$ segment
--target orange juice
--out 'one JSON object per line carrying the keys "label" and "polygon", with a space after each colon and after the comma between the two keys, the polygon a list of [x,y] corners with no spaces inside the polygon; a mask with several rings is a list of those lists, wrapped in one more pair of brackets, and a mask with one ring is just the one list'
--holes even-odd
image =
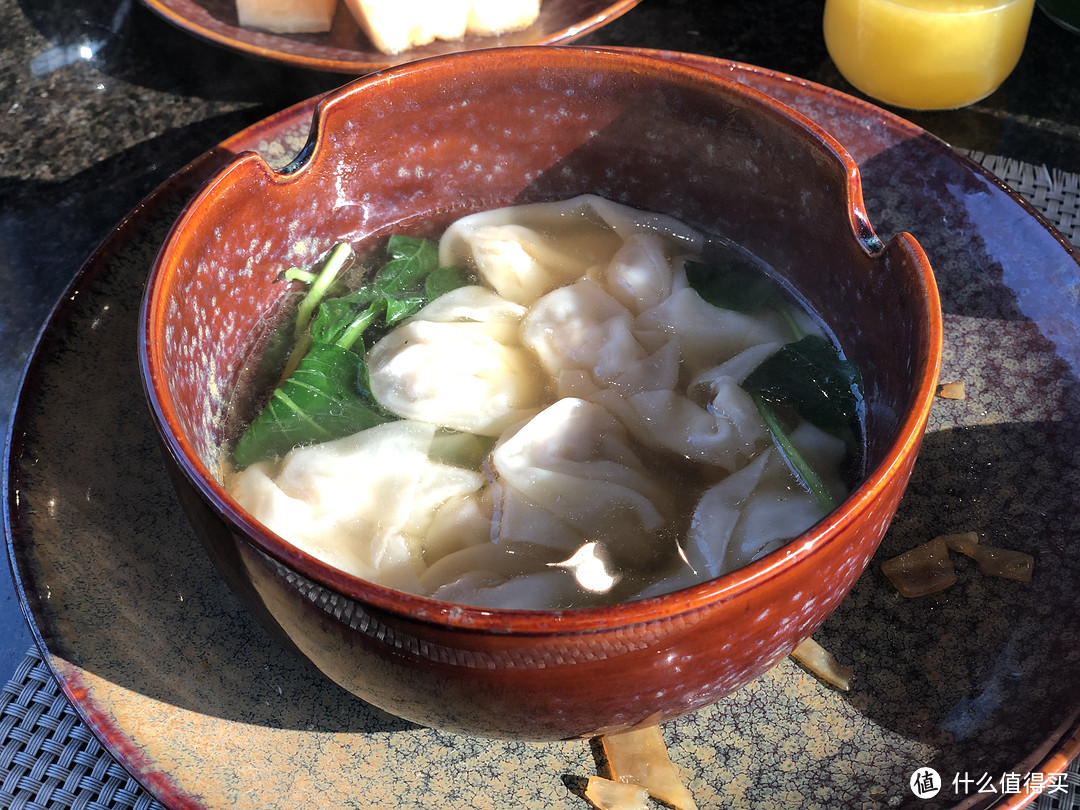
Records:
{"label": "orange juice", "polygon": [[1016,66],[1025,42],[1035,0],[826,0],[823,25],[826,46],[839,71],[859,90],[885,103],[913,109],[950,109],[970,104],[994,92]]}

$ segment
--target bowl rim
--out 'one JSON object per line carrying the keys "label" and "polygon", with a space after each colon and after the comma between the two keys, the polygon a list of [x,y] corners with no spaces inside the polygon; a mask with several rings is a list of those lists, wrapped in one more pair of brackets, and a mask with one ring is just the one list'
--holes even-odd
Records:
{"label": "bowl rim", "polygon": [[[760,91],[695,66],[677,64],[650,53],[586,46],[524,46],[476,50],[432,57],[400,65],[352,81],[320,98],[314,109],[309,139],[294,162],[283,172],[274,172],[256,152],[242,153],[216,173],[189,200],[170,229],[151,267],[140,305],[138,343],[140,379],[164,451],[236,537],[316,585],[364,605],[409,620],[457,630],[526,636],[595,632],[670,620],[735,598],[841,541],[840,534],[871,508],[879,492],[918,451],[936,391],[941,362],[943,328],[939,294],[928,258],[914,237],[902,231],[884,245],[873,230],[863,202],[860,172],[853,158],[833,136],[804,115]],[[325,121],[333,108],[373,89],[425,71],[461,70],[460,61],[516,62],[530,53],[542,52],[546,67],[559,67],[583,60],[663,80],[713,86],[749,99],[777,121],[804,131],[845,170],[848,217],[855,238],[871,258],[881,258],[889,249],[907,252],[914,260],[926,315],[922,333],[930,352],[918,360],[911,396],[884,457],[830,514],[779,549],[746,566],[707,581],[653,597],[598,606],[540,610],[491,608],[445,602],[396,590],[347,573],[299,549],[263,525],[242,509],[205,465],[181,430],[159,368],[162,355],[156,324],[161,322],[164,305],[164,270],[176,254],[184,231],[218,187],[228,184],[235,172],[262,172],[268,182],[286,182],[316,162],[327,133]]]}

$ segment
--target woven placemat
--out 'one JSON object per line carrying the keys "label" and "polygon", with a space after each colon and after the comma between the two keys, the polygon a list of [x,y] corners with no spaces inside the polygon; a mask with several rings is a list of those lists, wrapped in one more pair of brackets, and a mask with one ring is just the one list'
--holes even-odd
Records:
{"label": "woven placemat", "polygon": [[1075,246],[1080,248],[1080,174],[1072,174],[1048,169],[1045,165],[1037,166],[1014,159],[971,151],[959,150],[1001,179],[1008,186],[1027,200],[1038,210]]}
{"label": "woven placemat", "polygon": [[37,649],[33,647],[0,693],[0,806],[6,810],[117,810],[121,808],[164,810],[108,753],[78,716],[63,694]]}
{"label": "woven placemat", "polygon": [[[37,648],[31,649],[0,694],[0,809],[5,810],[111,810],[165,810],[104,749],[61,692]],[[1080,247],[1080,175],[1068,174],[998,156],[970,152],[966,154],[1029,201],[1074,245]],[[1080,758],[1032,805],[1037,810],[1080,810]]]}

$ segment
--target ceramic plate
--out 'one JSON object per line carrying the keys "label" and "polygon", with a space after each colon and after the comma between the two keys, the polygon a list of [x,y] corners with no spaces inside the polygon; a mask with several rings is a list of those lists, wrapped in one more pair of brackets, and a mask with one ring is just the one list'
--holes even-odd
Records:
{"label": "ceramic plate", "polygon": [[[857,673],[852,691],[843,694],[821,684],[789,661],[713,707],[664,726],[671,753],[702,808],[936,808],[1023,804],[1022,779],[1059,769],[1080,751],[1080,553],[1080,384],[1080,267],[1076,254],[1025,204],[976,166],[918,128],[863,102],[807,82],[734,63],[671,54],[770,93],[817,120],[848,146],[863,170],[867,208],[881,237],[906,229],[917,235],[936,267],[946,315],[945,381],[964,381],[967,399],[937,401],[912,483],[877,558],[816,638]],[[581,790],[600,763],[588,741],[534,744],[466,738],[418,727],[374,710],[307,669],[268,638],[221,583],[190,530],[168,483],[140,386],[134,349],[142,281],[169,226],[200,181],[237,151],[254,148],[281,166],[304,144],[313,104],[283,112],[235,136],[166,183],[117,228],[78,275],[45,329],[29,366],[13,421],[5,503],[10,555],[33,630],[62,687],[100,739],[157,798],[170,808],[588,807]],[[909,601],[898,596],[880,573],[880,561],[938,534],[974,530],[988,543],[1032,553],[1038,561],[1030,584],[991,578],[958,560],[958,583],[942,594]],[[911,775],[935,768],[944,783],[937,796],[923,801],[908,787]]]}
{"label": "ceramic plate", "polygon": [[534,24],[523,30],[494,37],[469,36],[460,41],[439,41],[390,56],[376,50],[343,5],[339,2],[330,32],[315,34],[276,34],[239,27],[234,0],[144,0],[147,6],[183,29],[218,44],[255,56],[291,65],[332,72],[362,74],[411,60],[463,50],[507,46],[564,44],[572,42],[618,18],[638,4],[641,0],[543,0],[539,17]]}

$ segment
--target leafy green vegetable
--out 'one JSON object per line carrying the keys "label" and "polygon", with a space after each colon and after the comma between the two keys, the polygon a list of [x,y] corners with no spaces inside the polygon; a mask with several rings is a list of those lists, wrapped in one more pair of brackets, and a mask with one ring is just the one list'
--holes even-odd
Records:
{"label": "leafy green vegetable", "polygon": [[769,402],[787,402],[803,418],[822,429],[837,429],[857,424],[862,396],[862,381],[860,373],[854,363],[842,357],[832,343],[820,335],[808,335],[800,340],[787,344],[759,365],[742,383],[745,390],[759,395]]}
{"label": "leafy green vegetable", "polygon": [[283,455],[296,445],[329,440],[360,431],[395,418],[379,407],[366,391],[365,368],[355,353],[332,344],[313,344],[296,369],[273,393],[263,411],[241,437],[234,451],[234,461],[240,469],[267,457]]}
{"label": "leafy green vegetable", "polygon": [[774,309],[787,323],[795,338],[757,367],[742,384],[753,400],[778,450],[800,484],[813,494],[824,511],[830,511],[837,505],[822,481],[791,441],[773,406],[787,407],[812,424],[848,438],[857,426],[862,398],[862,378],[855,364],[841,356],[833,343],[818,335],[805,335],[792,314],[788,298],[778,284],[760,271],[743,267],[736,262],[723,266],[687,261],[685,267],[688,282],[704,300],[717,307],[739,312]]}
{"label": "leafy green vegetable", "polygon": [[373,286],[389,296],[416,289],[427,275],[438,267],[438,250],[434,243],[429,240],[392,234],[387,241],[387,251],[391,258],[379,271],[373,279]]}
{"label": "leafy green vegetable", "polygon": [[438,267],[425,278],[425,294],[428,300],[433,300],[452,290],[467,284],[468,280],[463,270],[456,267]]}
{"label": "leafy green vegetable", "polygon": [[793,474],[802,486],[812,494],[823,511],[829,512],[837,505],[831,494],[820,478],[791,441],[769,403],[758,394],[751,394],[751,398],[755,404],[778,450]]}
{"label": "leafy green vegetable", "polygon": [[417,312],[426,302],[468,282],[463,272],[454,268],[439,268],[437,247],[428,240],[394,235],[387,241],[388,260],[368,283],[346,296],[325,298],[353,254],[346,244],[333,249],[319,272],[290,271],[289,278],[312,284],[299,308],[296,329],[297,347],[286,366],[284,378],[264,408],[238,440],[232,459],[240,469],[258,460],[284,454],[294,446],[339,438],[396,418],[377,403],[369,390],[365,350],[400,321]]}
{"label": "leafy green vegetable", "polygon": [[850,361],[842,357],[832,343],[819,335],[809,335],[797,341],[787,344],[763,362],[744,380],[742,387],[750,394],[778,449],[800,483],[812,493],[825,511],[830,511],[837,505],[819,477],[797,450],[783,429],[772,405],[783,404],[791,408],[802,418],[823,429],[846,433],[857,425],[862,397],[862,379],[857,367]]}
{"label": "leafy green vegetable", "polygon": [[[329,292],[332,286],[342,272],[351,264],[353,256],[351,247],[346,243],[340,243],[331,250],[321,270],[311,283],[308,293],[301,302],[298,308],[295,329],[295,333],[298,340],[311,321],[312,316],[322,300]],[[285,278],[289,278],[288,271]]]}
{"label": "leafy green vegetable", "polygon": [[365,286],[348,295],[340,298],[330,299],[322,303],[310,327],[310,338],[313,343],[328,343],[338,345],[344,348],[351,348],[367,329],[385,315],[386,299],[374,292],[370,286]]}
{"label": "leafy green vegetable", "polygon": [[736,266],[722,267],[687,260],[684,264],[687,278],[692,288],[706,301],[714,306],[739,312],[750,312],[767,307],[775,307],[778,301],[782,300],[782,294],[775,282],[760,271],[746,269]]}

